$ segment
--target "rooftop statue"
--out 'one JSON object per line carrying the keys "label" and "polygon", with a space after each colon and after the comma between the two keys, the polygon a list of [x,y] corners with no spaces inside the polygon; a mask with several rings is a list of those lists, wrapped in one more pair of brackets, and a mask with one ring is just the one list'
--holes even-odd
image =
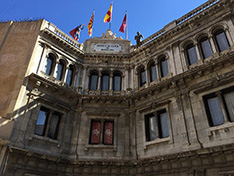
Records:
{"label": "rooftop statue", "polygon": [[139,31],[137,31],[137,35],[135,36],[136,44],[137,49],[141,44],[141,38],[144,38],[142,34],[141,35]]}

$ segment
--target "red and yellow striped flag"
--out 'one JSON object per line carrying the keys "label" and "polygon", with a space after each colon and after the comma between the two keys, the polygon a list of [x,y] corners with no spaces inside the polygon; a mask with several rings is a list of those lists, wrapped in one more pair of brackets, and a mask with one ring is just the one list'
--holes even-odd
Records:
{"label": "red and yellow striped flag", "polygon": [[107,23],[105,22],[110,22],[112,17],[112,3],[105,17],[104,18],[104,22]]}
{"label": "red and yellow striped flag", "polygon": [[91,38],[92,34],[93,24],[94,15],[94,11],[89,22],[88,27],[87,25],[89,35]]}

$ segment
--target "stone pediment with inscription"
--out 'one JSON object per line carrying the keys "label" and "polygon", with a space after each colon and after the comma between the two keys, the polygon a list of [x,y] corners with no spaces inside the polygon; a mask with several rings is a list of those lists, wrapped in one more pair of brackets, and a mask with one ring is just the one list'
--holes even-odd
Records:
{"label": "stone pediment with inscription", "polygon": [[116,34],[114,33],[109,29],[105,32],[105,35],[103,32],[101,37],[97,37],[91,38],[85,41],[85,53],[90,54],[94,53],[107,54],[115,53],[115,54],[119,53],[120,54],[129,54],[131,43],[129,40],[124,39],[121,37],[116,37]]}

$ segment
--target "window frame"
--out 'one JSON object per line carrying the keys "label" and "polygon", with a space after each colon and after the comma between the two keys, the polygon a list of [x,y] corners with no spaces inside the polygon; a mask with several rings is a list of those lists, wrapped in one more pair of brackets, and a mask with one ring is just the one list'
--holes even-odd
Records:
{"label": "window frame", "polygon": [[[162,78],[166,77],[169,73],[168,58],[167,60],[166,56],[161,56],[159,59],[160,74],[161,79]],[[164,68],[163,63],[166,63],[166,69],[165,71]],[[166,71],[166,75],[164,72]]]}
{"label": "window frame", "polygon": [[[56,111],[43,105],[41,105],[39,109],[39,113],[38,111],[36,118],[36,122],[35,124],[33,133],[34,135],[43,137],[48,138],[52,140],[58,140],[59,136],[59,131],[61,127],[61,122],[63,114],[60,112],[56,110]],[[36,132],[38,119],[39,116],[41,111],[43,111],[49,113],[47,114],[43,127],[44,125],[43,133],[41,134],[39,134]],[[49,130],[51,126],[50,124],[51,122],[52,117],[53,119],[53,115],[58,115],[59,117],[59,118],[58,122],[56,126],[55,137],[53,137],[49,136]]]}
{"label": "window frame", "polygon": [[[151,61],[148,67],[148,71],[150,79],[150,81],[149,79],[150,83],[156,81],[158,79],[157,68],[157,64],[156,66],[155,62],[152,61],[152,63]],[[155,69],[155,75],[153,76],[152,68],[154,67]],[[154,81],[153,78],[153,77],[155,77]]]}
{"label": "window frame", "polygon": [[[60,81],[62,81],[64,76],[65,68],[66,66],[63,61],[60,60],[58,64],[57,63],[56,74],[56,79]],[[62,66],[61,70],[60,71],[58,70],[60,65]]]}
{"label": "window frame", "polygon": [[[121,91],[122,89],[122,74],[119,72],[114,72],[113,75],[113,79],[112,82],[113,80],[112,86],[113,84],[113,91]],[[119,88],[119,90],[115,89],[115,77],[120,77],[120,85],[118,86]]]}
{"label": "window frame", "polygon": [[[45,62],[43,71],[46,75],[51,76],[53,73],[54,68],[55,64],[55,59],[56,59],[54,55],[51,53],[49,53],[46,58],[45,60],[46,64]],[[49,74],[47,74],[47,68],[46,70],[47,64],[47,60],[50,59],[51,60],[51,64]]]}
{"label": "window frame", "polygon": [[[214,36],[214,40],[217,48],[219,52],[222,52],[230,48],[230,43],[227,37],[225,30],[221,29],[219,29],[215,31],[213,35]],[[223,50],[221,50],[220,43],[217,39],[217,36],[221,34],[222,33],[223,33],[225,38],[225,42],[227,42],[228,46],[229,47]]]}
{"label": "window frame", "polygon": [[[95,118],[90,120],[90,126],[89,141],[89,145],[96,146],[101,145],[114,146],[115,140],[114,141],[115,137],[115,120],[113,119],[95,119]],[[113,127],[112,132],[112,142],[111,144],[105,143],[105,124],[110,122],[111,122]],[[100,129],[99,142],[92,142],[92,138],[93,124],[95,122],[99,122],[100,124]]]}
{"label": "window frame", "polygon": [[[69,66],[69,68],[68,68],[65,82],[67,85],[72,86],[73,84],[75,74],[75,70],[73,66]],[[67,82],[69,73],[69,69],[70,70],[72,71],[70,79],[70,82],[69,83]]]}
{"label": "window frame", "polygon": [[[91,91],[95,91],[99,88],[98,87],[99,73],[95,71],[93,71],[90,73],[89,80],[89,90]],[[96,82],[95,85],[96,83],[96,88],[95,89],[91,89],[92,87],[91,88],[93,80],[92,76],[97,76]]]}
{"label": "window frame", "polygon": [[[103,72],[101,78],[101,91],[109,91],[110,89],[110,74],[107,72]],[[107,84],[108,85],[106,85],[106,82],[104,82],[104,77],[108,77]],[[104,86],[107,86],[107,88],[108,89],[103,89],[106,87]]]}
{"label": "window frame", "polygon": [[[212,56],[214,54],[209,38],[206,36],[202,37],[199,41],[199,46],[202,56],[203,59],[206,59]],[[209,47],[210,52],[211,50],[211,55],[207,57],[206,55],[205,57],[205,50],[206,50],[202,44],[204,42],[207,41],[208,42],[208,46],[205,47]]]}
{"label": "window frame", "polygon": [[[233,119],[232,121],[229,113],[228,106],[225,99],[224,95],[230,93],[234,93],[234,86],[232,86],[227,88],[226,88],[209,93],[202,96],[204,106],[206,115],[207,116],[207,120],[209,125],[209,127],[216,127],[221,126],[227,123],[233,123],[234,121]],[[223,123],[215,125],[212,119],[208,105],[207,100],[207,99],[217,97],[219,101],[221,110],[222,111],[223,119]]]}
{"label": "window frame", "polygon": [[[145,145],[152,144],[165,141],[169,141],[170,140],[171,132],[170,115],[168,109],[168,107],[162,107],[155,110],[144,114],[143,116],[144,122],[143,124],[145,133],[144,136],[144,141]],[[159,115],[162,113],[166,113],[167,115],[167,131],[169,135],[164,137],[159,133],[163,133],[159,130],[162,130],[162,128],[160,124],[160,119]],[[151,117],[153,116],[155,117],[156,133],[156,138],[152,140],[150,139],[149,132],[149,122],[147,123],[149,117]]]}
{"label": "window frame", "polygon": [[[143,87],[147,82],[146,73],[147,75],[145,68],[143,67],[142,66],[139,70],[138,75],[139,79],[138,77],[139,83],[139,87]],[[142,74],[144,73],[145,80],[143,80]]]}
{"label": "window frame", "polygon": [[[189,66],[194,64],[198,62],[198,53],[197,53],[195,45],[192,43],[190,43],[186,45],[185,48],[185,54],[186,52],[185,56],[186,54],[187,63]],[[192,49],[192,47],[195,54],[196,58],[191,58],[193,57],[189,54],[189,50]]]}

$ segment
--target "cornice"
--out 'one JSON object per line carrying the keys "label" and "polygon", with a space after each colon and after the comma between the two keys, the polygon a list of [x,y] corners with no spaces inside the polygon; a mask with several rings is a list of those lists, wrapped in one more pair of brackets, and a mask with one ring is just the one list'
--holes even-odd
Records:
{"label": "cornice", "polygon": [[72,51],[77,53],[78,54],[83,56],[84,55],[84,51],[79,48],[82,47],[81,44],[80,45],[77,41],[76,43],[78,44],[75,44],[75,42],[71,43],[70,40],[65,40],[67,39],[63,38],[59,35],[54,32],[53,32],[47,28],[45,28],[45,29],[40,32],[42,32],[42,36],[45,35],[45,36],[49,36],[50,38],[51,40],[51,38],[60,43],[64,46],[71,50]]}

